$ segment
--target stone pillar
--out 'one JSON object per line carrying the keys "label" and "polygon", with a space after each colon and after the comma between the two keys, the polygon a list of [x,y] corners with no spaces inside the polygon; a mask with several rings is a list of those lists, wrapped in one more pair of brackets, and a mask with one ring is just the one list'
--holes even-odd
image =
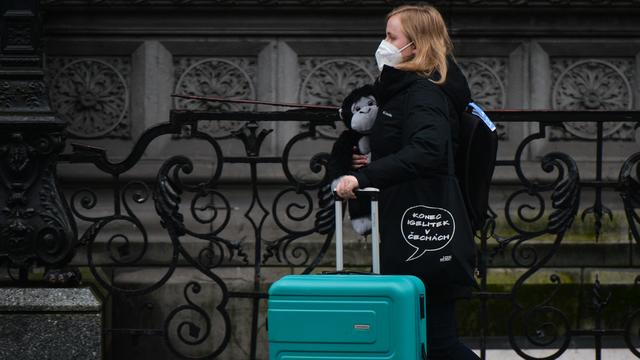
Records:
{"label": "stone pillar", "polygon": [[[132,55],[132,99],[136,99],[136,106],[131,106],[131,119],[141,119],[132,122],[133,139],[137,139],[145,130],[162,123],[169,122],[169,115],[172,105],[172,100],[170,96],[172,92],[173,72],[172,55],[160,42],[151,40],[143,42]],[[148,156],[155,157],[163,157],[163,152],[171,141],[171,137],[162,137],[153,141],[146,150]]]}
{"label": "stone pillar", "polygon": [[85,360],[102,358],[102,324],[101,303],[89,288],[0,288],[0,359],[81,359]]}
{"label": "stone pillar", "polygon": [[[300,83],[298,60],[298,55],[285,41],[279,41],[276,46],[277,61],[276,70],[276,85],[277,96],[275,101],[290,103],[299,103],[298,87]],[[277,132],[279,146],[278,153],[282,153],[282,151],[289,140],[300,132],[300,130],[297,124],[289,122],[278,123]]]}
{"label": "stone pillar", "polygon": [[64,129],[66,124],[52,112],[43,78],[40,44],[40,22],[38,14],[39,0],[3,0],[0,4],[0,245],[0,264],[8,259],[10,265],[25,269],[34,263],[50,266],[61,266],[69,262],[74,253],[76,238],[75,226],[67,205],[58,189],[56,177],[56,160],[64,145]]}

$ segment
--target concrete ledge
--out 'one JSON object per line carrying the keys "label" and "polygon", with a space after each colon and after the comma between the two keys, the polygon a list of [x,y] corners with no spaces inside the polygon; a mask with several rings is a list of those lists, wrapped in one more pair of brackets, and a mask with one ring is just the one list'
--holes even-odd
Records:
{"label": "concrete ledge", "polygon": [[101,304],[89,288],[0,288],[0,359],[102,359],[102,323]]}

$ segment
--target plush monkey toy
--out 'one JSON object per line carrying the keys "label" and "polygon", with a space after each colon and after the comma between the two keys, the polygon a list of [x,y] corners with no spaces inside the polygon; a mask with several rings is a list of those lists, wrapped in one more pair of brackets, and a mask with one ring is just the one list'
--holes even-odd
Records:
{"label": "plush monkey toy", "polygon": [[[339,111],[341,117],[347,128],[339,137],[334,144],[328,166],[328,178],[332,179],[331,190],[335,188],[341,176],[348,175],[352,170],[352,156],[355,147],[359,153],[370,157],[370,144],[368,135],[377,117],[378,108],[373,86],[366,85],[351,92],[345,99]],[[362,235],[367,233],[371,230],[370,211],[370,204],[368,199],[357,199],[348,201],[352,226],[357,233]]]}

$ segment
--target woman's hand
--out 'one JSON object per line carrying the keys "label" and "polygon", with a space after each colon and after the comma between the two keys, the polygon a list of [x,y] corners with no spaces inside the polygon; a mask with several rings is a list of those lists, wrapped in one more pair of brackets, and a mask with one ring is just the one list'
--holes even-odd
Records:
{"label": "woman's hand", "polygon": [[349,175],[341,177],[336,187],[336,191],[339,197],[343,199],[355,199],[356,197],[354,192],[359,186],[357,179],[354,176]]}
{"label": "woman's hand", "polygon": [[369,160],[367,155],[363,155],[356,152],[358,148],[354,147],[353,149],[354,151],[352,155],[352,168],[353,170],[357,170],[367,165],[368,165]]}

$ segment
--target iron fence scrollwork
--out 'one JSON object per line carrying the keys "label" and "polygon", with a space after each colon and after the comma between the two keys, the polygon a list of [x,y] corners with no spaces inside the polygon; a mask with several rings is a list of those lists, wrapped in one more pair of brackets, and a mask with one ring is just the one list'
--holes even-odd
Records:
{"label": "iron fence scrollwork", "polygon": [[[191,359],[217,358],[228,350],[235,324],[232,305],[240,299],[250,300],[250,342],[247,357],[258,358],[261,307],[268,296],[261,281],[267,265],[293,268],[302,273],[312,273],[326,257],[333,235],[330,190],[323,172],[328,162],[328,154],[322,151],[303,157],[311,177],[301,177],[293,167],[295,147],[306,141],[317,139],[317,126],[333,126],[338,119],[334,112],[301,110],[278,112],[210,112],[173,110],[169,122],[147,129],[136,142],[128,156],[119,162],[111,162],[104,150],[75,143],[71,152],[60,157],[61,162],[92,164],[109,178],[113,212],[107,215],[96,210],[108,198],[89,188],[78,188],[70,197],[70,211],[76,220],[86,225],[77,245],[86,250],[86,265],[111,299],[140,297],[165,287],[180,267],[192,269],[203,276],[181,283],[181,302],[166,313],[161,324],[142,329],[116,327],[104,330],[110,335],[149,336],[160,337],[170,352],[178,358]],[[555,304],[564,280],[554,272],[547,277],[548,288],[539,301],[531,303],[524,292],[525,287],[557,254],[578,213],[583,188],[610,189],[620,192],[633,244],[638,245],[639,170],[640,154],[633,154],[623,164],[617,181],[582,180],[576,161],[566,153],[554,151],[540,157],[540,167],[547,176],[544,181],[527,177],[525,170],[525,149],[546,138],[548,128],[566,121],[592,120],[588,112],[494,112],[490,114],[497,121],[539,123],[539,130],[526,137],[519,145],[512,159],[499,159],[497,166],[514,169],[519,185],[506,199],[503,213],[492,212],[480,234],[479,267],[481,291],[475,294],[481,305],[479,310],[481,355],[486,358],[488,324],[492,322],[488,304],[497,301],[510,305],[510,311],[505,324],[507,341],[517,354],[526,359],[554,359],[562,356],[577,336],[593,336],[596,356],[602,351],[602,336],[614,335],[622,338],[632,354],[640,357],[640,310],[633,308],[620,329],[606,329],[604,325],[605,309],[616,297],[596,278],[592,294],[596,323],[593,329],[577,329],[566,312]],[[199,141],[211,151],[209,173],[204,177],[192,177],[200,163],[180,154],[170,157],[162,163],[152,184],[140,180],[122,181],[123,175],[140,163],[146,149],[153,140],[164,135],[180,135],[186,127],[191,135],[178,141]],[[169,239],[165,262],[152,264],[158,272],[158,278],[136,287],[118,284],[103,269],[146,268],[151,246],[149,230],[137,211],[137,206],[152,204]],[[223,188],[222,175],[229,164],[245,164],[249,170],[244,195],[249,199],[242,221],[249,225],[250,239],[225,236],[234,220],[232,202]],[[497,256],[508,251],[513,264],[523,271],[508,292],[491,291],[492,263]],[[281,121],[294,122],[303,130],[283,144],[281,156],[262,156],[262,148],[273,131],[265,127]],[[227,266],[244,266],[253,271],[250,288],[241,291],[232,290],[220,271]],[[280,166],[284,180],[269,202],[258,167],[261,163]],[[245,125],[223,138],[216,138],[199,130],[198,123],[208,121],[236,121]],[[244,148],[244,156],[227,156],[220,141],[238,141]],[[598,122],[605,115],[613,121],[620,117],[628,118],[629,113],[598,113]],[[594,202],[594,213],[604,214],[604,202]],[[533,356],[531,348],[547,349],[547,356]],[[276,235],[266,228],[266,220],[272,220]],[[537,245],[542,237],[550,240],[545,248]],[[512,231],[510,235],[500,234],[505,227]],[[216,288],[211,304],[210,288]],[[315,238],[312,246],[306,239]],[[634,285],[640,288],[638,276]],[[597,161],[603,161],[600,152]]]}

